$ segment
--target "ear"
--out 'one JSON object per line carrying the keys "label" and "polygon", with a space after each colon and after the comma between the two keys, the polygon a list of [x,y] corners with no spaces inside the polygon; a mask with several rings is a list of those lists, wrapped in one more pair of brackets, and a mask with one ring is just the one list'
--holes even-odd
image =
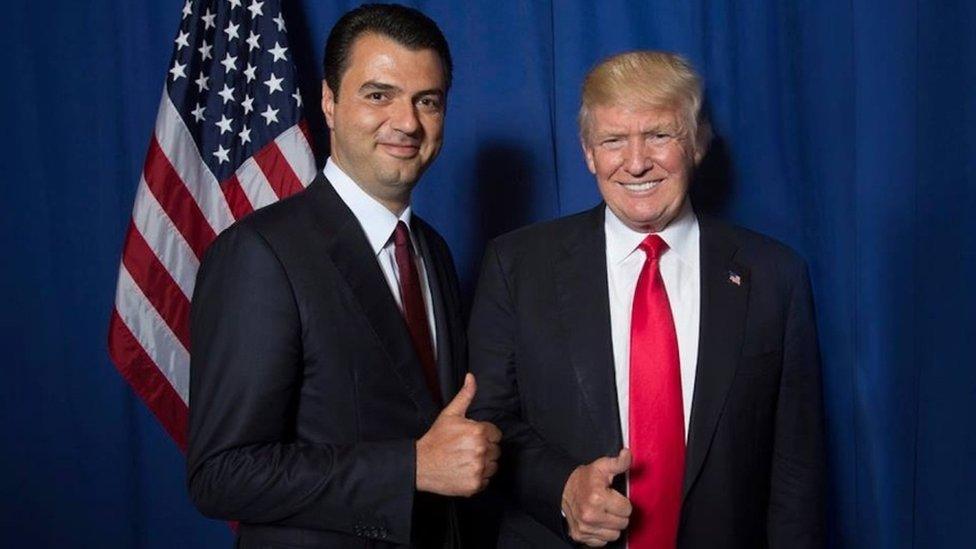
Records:
{"label": "ear", "polygon": [[322,96],[321,107],[325,117],[327,125],[331,131],[334,127],[335,96],[326,81],[323,80],[322,87]]}
{"label": "ear", "polygon": [[596,175],[596,171],[594,159],[593,149],[589,147],[584,136],[580,136],[580,141],[581,147],[583,151],[587,166],[590,172],[594,175]]}

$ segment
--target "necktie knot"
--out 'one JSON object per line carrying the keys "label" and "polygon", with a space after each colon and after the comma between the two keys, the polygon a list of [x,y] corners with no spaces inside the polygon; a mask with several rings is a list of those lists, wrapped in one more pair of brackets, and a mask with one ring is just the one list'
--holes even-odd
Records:
{"label": "necktie knot", "polygon": [[649,234],[638,246],[647,254],[647,258],[650,260],[658,259],[662,253],[668,249],[667,243],[657,234]]}
{"label": "necktie knot", "polygon": [[410,242],[409,231],[405,223],[402,221],[398,221],[394,233],[394,243],[396,247],[403,247],[409,245]]}

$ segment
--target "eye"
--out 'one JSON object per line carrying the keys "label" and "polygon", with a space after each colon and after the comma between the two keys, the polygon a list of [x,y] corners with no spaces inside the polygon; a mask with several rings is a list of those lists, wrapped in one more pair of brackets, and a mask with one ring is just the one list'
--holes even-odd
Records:
{"label": "eye", "polygon": [[601,145],[605,148],[610,149],[618,149],[624,144],[624,140],[618,137],[611,137],[605,139],[601,141]]}
{"label": "eye", "polygon": [[374,102],[382,102],[388,99],[387,92],[374,91],[367,94],[366,96],[367,100]]}
{"label": "eye", "polygon": [[673,134],[666,132],[654,132],[648,136],[651,143],[657,145],[661,145],[669,143],[673,138]]}
{"label": "eye", "polygon": [[420,108],[426,111],[431,112],[438,112],[442,110],[442,103],[441,99],[435,96],[427,96],[419,99],[417,103]]}

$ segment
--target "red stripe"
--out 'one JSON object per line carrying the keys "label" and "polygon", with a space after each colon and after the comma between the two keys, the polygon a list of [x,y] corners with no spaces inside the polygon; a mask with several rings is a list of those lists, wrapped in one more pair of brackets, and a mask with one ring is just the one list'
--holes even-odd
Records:
{"label": "red stripe", "polygon": [[302,118],[299,121],[298,125],[309,147],[312,157],[315,158],[312,136],[311,135],[306,119]]}
{"label": "red stripe", "polygon": [[284,198],[300,191],[304,188],[299,179],[276,143],[272,141],[253,157],[279,198]]}
{"label": "red stripe", "polygon": [[204,252],[216,235],[203,213],[159,145],[154,135],[150,143],[144,168],[144,175],[148,186],[166,213],[194,251],[198,258],[202,258]]}
{"label": "red stripe", "polygon": [[123,250],[122,263],[150,302],[187,350],[190,345],[189,320],[190,301],[146,242],[134,225],[130,224]]}
{"label": "red stripe", "polygon": [[232,175],[220,185],[232,213],[236,219],[240,219],[253,211],[253,207],[245,193],[236,175]]}
{"label": "red stripe", "polygon": [[157,418],[182,451],[186,452],[186,441],[188,410],[186,405],[122,320],[117,311],[113,310],[109,328],[108,346],[110,355],[117,369]]}

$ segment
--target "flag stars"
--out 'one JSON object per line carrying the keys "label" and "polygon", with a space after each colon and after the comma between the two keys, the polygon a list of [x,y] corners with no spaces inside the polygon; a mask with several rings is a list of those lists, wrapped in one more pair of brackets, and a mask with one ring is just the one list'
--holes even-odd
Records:
{"label": "flag stars", "polygon": [[290,95],[296,100],[296,105],[299,109],[302,105],[302,101],[300,93],[296,90],[296,92]]}
{"label": "flag stars", "polygon": [[195,109],[191,112],[196,122],[201,122],[205,118],[204,113],[206,107],[198,103]]}
{"label": "flag stars", "polygon": [[220,133],[222,135],[226,132],[232,131],[231,126],[232,120],[227,118],[225,115],[221,115],[221,120],[214,124],[221,130]]}
{"label": "flag stars", "polygon": [[276,23],[277,27],[278,32],[286,32],[285,27],[285,22],[281,14],[280,13],[272,20]]}
{"label": "flag stars", "polygon": [[279,109],[273,109],[269,103],[265,112],[259,114],[266,119],[266,124],[270,125],[273,121],[275,123],[279,122],[278,115]]}
{"label": "flag stars", "polygon": [[260,48],[259,41],[260,35],[256,34],[252,31],[250,31],[249,36],[246,40],[246,42],[249,46],[249,52]]}
{"label": "flag stars", "polygon": [[230,149],[225,149],[222,145],[218,145],[218,149],[212,154],[218,159],[218,163],[221,164],[225,162],[229,162],[229,155]]}
{"label": "flag stars", "polygon": [[215,28],[215,24],[214,22],[216,15],[211,13],[209,7],[201,18],[204,22],[205,26],[205,30],[211,28]]}
{"label": "flag stars", "polygon": [[248,114],[253,111],[253,104],[254,98],[253,98],[246,94],[245,99],[241,102],[244,109],[244,115]]}
{"label": "flag stars", "polygon": [[243,71],[248,83],[249,83],[256,78],[256,67],[248,63],[246,69]]}
{"label": "flag stars", "polygon": [[231,56],[229,52],[227,52],[224,59],[219,63],[225,67],[225,73],[228,73],[232,71],[236,70],[236,64],[237,56]]}
{"label": "flag stars", "polygon": [[189,47],[188,39],[190,34],[185,32],[180,31],[177,37],[174,42],[178,46],[177,51],[181,51],[185,47]]}
{"label": "flag stars", "polygon": [[228,24],[224,31],[227,34],[228,40],[236,39],[240,38],[238,32],[240,25],[238,24],[228,23]]}
{"label": "flag stars", "polygon": [[268,50],[273,56],[273,62],[286,59],[285,54],[287,52],[287,48],[280,46],[276,40],[274,48]]}
{"label": "flag stars", "polygon": [[283,91],[281,84],[285,78],[279,78],[275,77],[274,73],[272,72],[268,80],[263,83],[268,86],[269,90],[269,96],[273,94],[276,91]]}
{"label": "flag stars", "polygon": [[182,18],[180,19],[184,19],[192,14],[192,9],[191,0],[187,0],[184,5],[182,12]]}
{"label": "flag stars", "polygon": [[200,92],[205,90],[209,90],[208,82],[209,78],[201,70],[200,76],[195,81],[196,85],[197,85]]}
{"label": "flag stars", "polygon": [[234,89],[230,87],[225,83],[222,89],[218,94],[223,100],[223,104],[225,104],[229,101],[233,101],[234,99],[233,93]]}
{"label": "flag stars", "polygon": [[181,64],[177,61],[174,61],[174,66],[168,71],[172,74],[174,82],[182,77],[185,78],[186,76],[185,72],[186,64]]}
{"label": "flag stars", "polygon": [[233,10],[233,8],[241,7],[241,0],[227,0]]}
{"label": "flag stars", "polygon": [[251,130],[245,125],[242,129],[238,134],[242,145],[251,142],[250,133]]}
{"label": "flag stars", "polygon": [[198,50],[201,54],[202,58],[201,61],[205,61],[208,59],[212,59],[212,55],[211,51],[213,48],[213,46],[209,44],[204,40],[201,46]]}
{"label": "flag stars", "polygon": [[251,4],[247,9],[251,12],[251,17],[253,19],[260,15],[264,15],[262,8],[264,2],[258,2],[257,0],[253,0]]}

